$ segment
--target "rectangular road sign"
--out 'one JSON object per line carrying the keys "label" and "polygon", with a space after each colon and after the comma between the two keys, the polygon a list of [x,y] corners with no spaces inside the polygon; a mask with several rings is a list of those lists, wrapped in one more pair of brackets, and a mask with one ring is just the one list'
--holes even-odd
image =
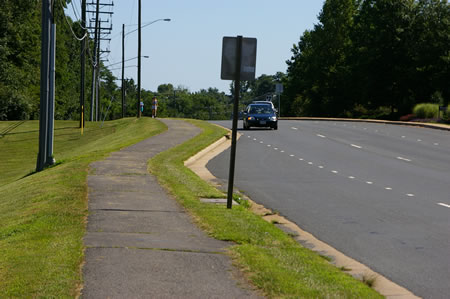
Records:
{"label": "rectangular road sign", "polygon": [[[257,42],[256,38],[242,38],[242,52],[240,75],[240,79],[243,81],[249,81],[255,79],[256,62],[256,56]],[[237,37],[223,37],[222,57],[221,72],[221,79],[226,80],[235,80],[236,76],[236,57]]]}

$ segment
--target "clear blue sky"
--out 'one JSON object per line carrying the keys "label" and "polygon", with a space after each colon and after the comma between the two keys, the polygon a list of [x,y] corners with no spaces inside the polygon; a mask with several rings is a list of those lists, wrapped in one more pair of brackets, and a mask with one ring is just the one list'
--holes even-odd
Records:
{"label": "clear blue sky", "polygon": [[[156,1],[142,0],[142,25],[161,18],[170,18],[172,22],[157,22],[142,29],[142,55],[149,55],[148,59],[142,58],[142,88],[155,91],[160,84],[171,83],[176,87],[181,85],[193,92],[213,87],[228,93],[230,81],[220,80],[222,41],[223,36],[240,36],[257,38],[257,53],[256,76],[263,74],[272,75],[279,71],[286,72],[287,67],[285,61],[291,57],[291,49],[305,30],[310,29],[318,22],[317,17],[323,5],[324,0],[283,0],[279,1],[259,0],[230,0],[226,1],[206,0],[162,0]],[[126,24],[126,33],[137,28],[138,0],[115,0],[112,19],[113,29],[107,65],[121,61],[121,38],[122,24]],[[126,36],[125,59],[137,57],[137,31]],[[125,77],[137,80],[137,59],[126,62]],[[121,69],[112,70],[116,78],[121,78]],[[73,1],[75,8],[79,10],[80,1]],[[69,5],[67,13],[73,16],[73,8]],[[109,68],[120,68],[120,63]],[[108,45],[104,41],[102,49]]]}

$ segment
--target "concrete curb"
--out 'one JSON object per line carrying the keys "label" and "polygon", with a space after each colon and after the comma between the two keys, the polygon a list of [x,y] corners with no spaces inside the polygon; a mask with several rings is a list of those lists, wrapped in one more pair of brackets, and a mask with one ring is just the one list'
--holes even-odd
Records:
{"label": "concrete curb", "polygon": [[414,122],[392,121],[383,120],[361,119],[356,119],[334,118],[327,118],[305,117],[281,117],[280,120],[286,120],[309,121],[325,121],[348,122],[359,122],[372,123],[385,124],[398,125],[411,126],[427,128],[443,130],[450,131],[450,126],[441,124],[422,123],[418,122]]}
{"label": "concrete curb", "polygon": [[[332,258],[332,262],[337,268],[348,269],[347,273],[362,281],[370,279],[375,281],[372,287],[379,293],[387,298],[399,298],[403,299],[420,298],[405,288],[397,284],[366,266],[351,258],[327,244],[319,240],[309,233],[303,230],[294,223],[283,217],[274,213],[268,209],[248,198],[251,203],[253,211],[267,221],[273,223],[277,223],[278,227],[293,236],[293,238],[304,246],[320,254]],[[184,165],[196,173],[199,177],[215,186],[219,185],[219,181],[206,167],[208,162],[231,146],[231,141],[224,137],[214,143],[186,161]]]}

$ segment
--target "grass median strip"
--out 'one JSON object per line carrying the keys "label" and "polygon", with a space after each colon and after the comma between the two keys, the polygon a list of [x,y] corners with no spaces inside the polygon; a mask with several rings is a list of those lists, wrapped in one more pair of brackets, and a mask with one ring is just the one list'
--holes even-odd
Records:
{"label": "grass median strip", "polygon": [[[165,130],[166,126],[159,121],[148,118],[130,118],[105,123],[101,129],[99,123],[88,123],[82,136],[76,121],[56,121],[54,151],[58,164],[39,173],[33,173],[36,161],[38,145],[38,121],[28,121],[19,126],[0,139],[0,238],[0,297],[23,297],[27,298],[42,297],[60,298],[77,296],[78,292],[77,288],[81,283],[81,264],[83,260],[83,246],[82,239],[84,235],[87,212],[87,191],[86,180],[90,163],[104,158],[111,152],[133,144]],[[12,122],[0,122],[0,129],[10,126]]]}
{"label": "grass median strip", "polygon": [[189,121],[204,130],[201,134],[183,144],[169,150],[158,155],[149,161],[149,169],[158,179],[193,216],[199,225],[215,238],[233,242],[234,246],[230,247],[229,252],[237,266],[245,272],[249,280],[265,294],[270,297],[311,298],[382,298],[379,294],[364,284],[330,264],[317,254],[301,246],[289,236],[272,224],[267,222],[250,211],[246,206],[236,206],[229,210],[223,205],[208,204],[200,202],[199,198],[223,198],[224,194],[201,179],[189,169],[184,166],[184,161],[224,135],[226,131],[216,126],[200,121]]}

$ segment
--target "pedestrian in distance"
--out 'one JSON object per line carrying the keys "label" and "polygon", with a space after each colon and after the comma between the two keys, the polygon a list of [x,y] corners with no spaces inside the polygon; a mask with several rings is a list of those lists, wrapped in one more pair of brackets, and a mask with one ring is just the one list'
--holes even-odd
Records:
{"label": "pedestrian in distance", "polygon": [[156,118],[157,113],[158,103],[156,96],[154,96],[152,100],[152,118]]}

